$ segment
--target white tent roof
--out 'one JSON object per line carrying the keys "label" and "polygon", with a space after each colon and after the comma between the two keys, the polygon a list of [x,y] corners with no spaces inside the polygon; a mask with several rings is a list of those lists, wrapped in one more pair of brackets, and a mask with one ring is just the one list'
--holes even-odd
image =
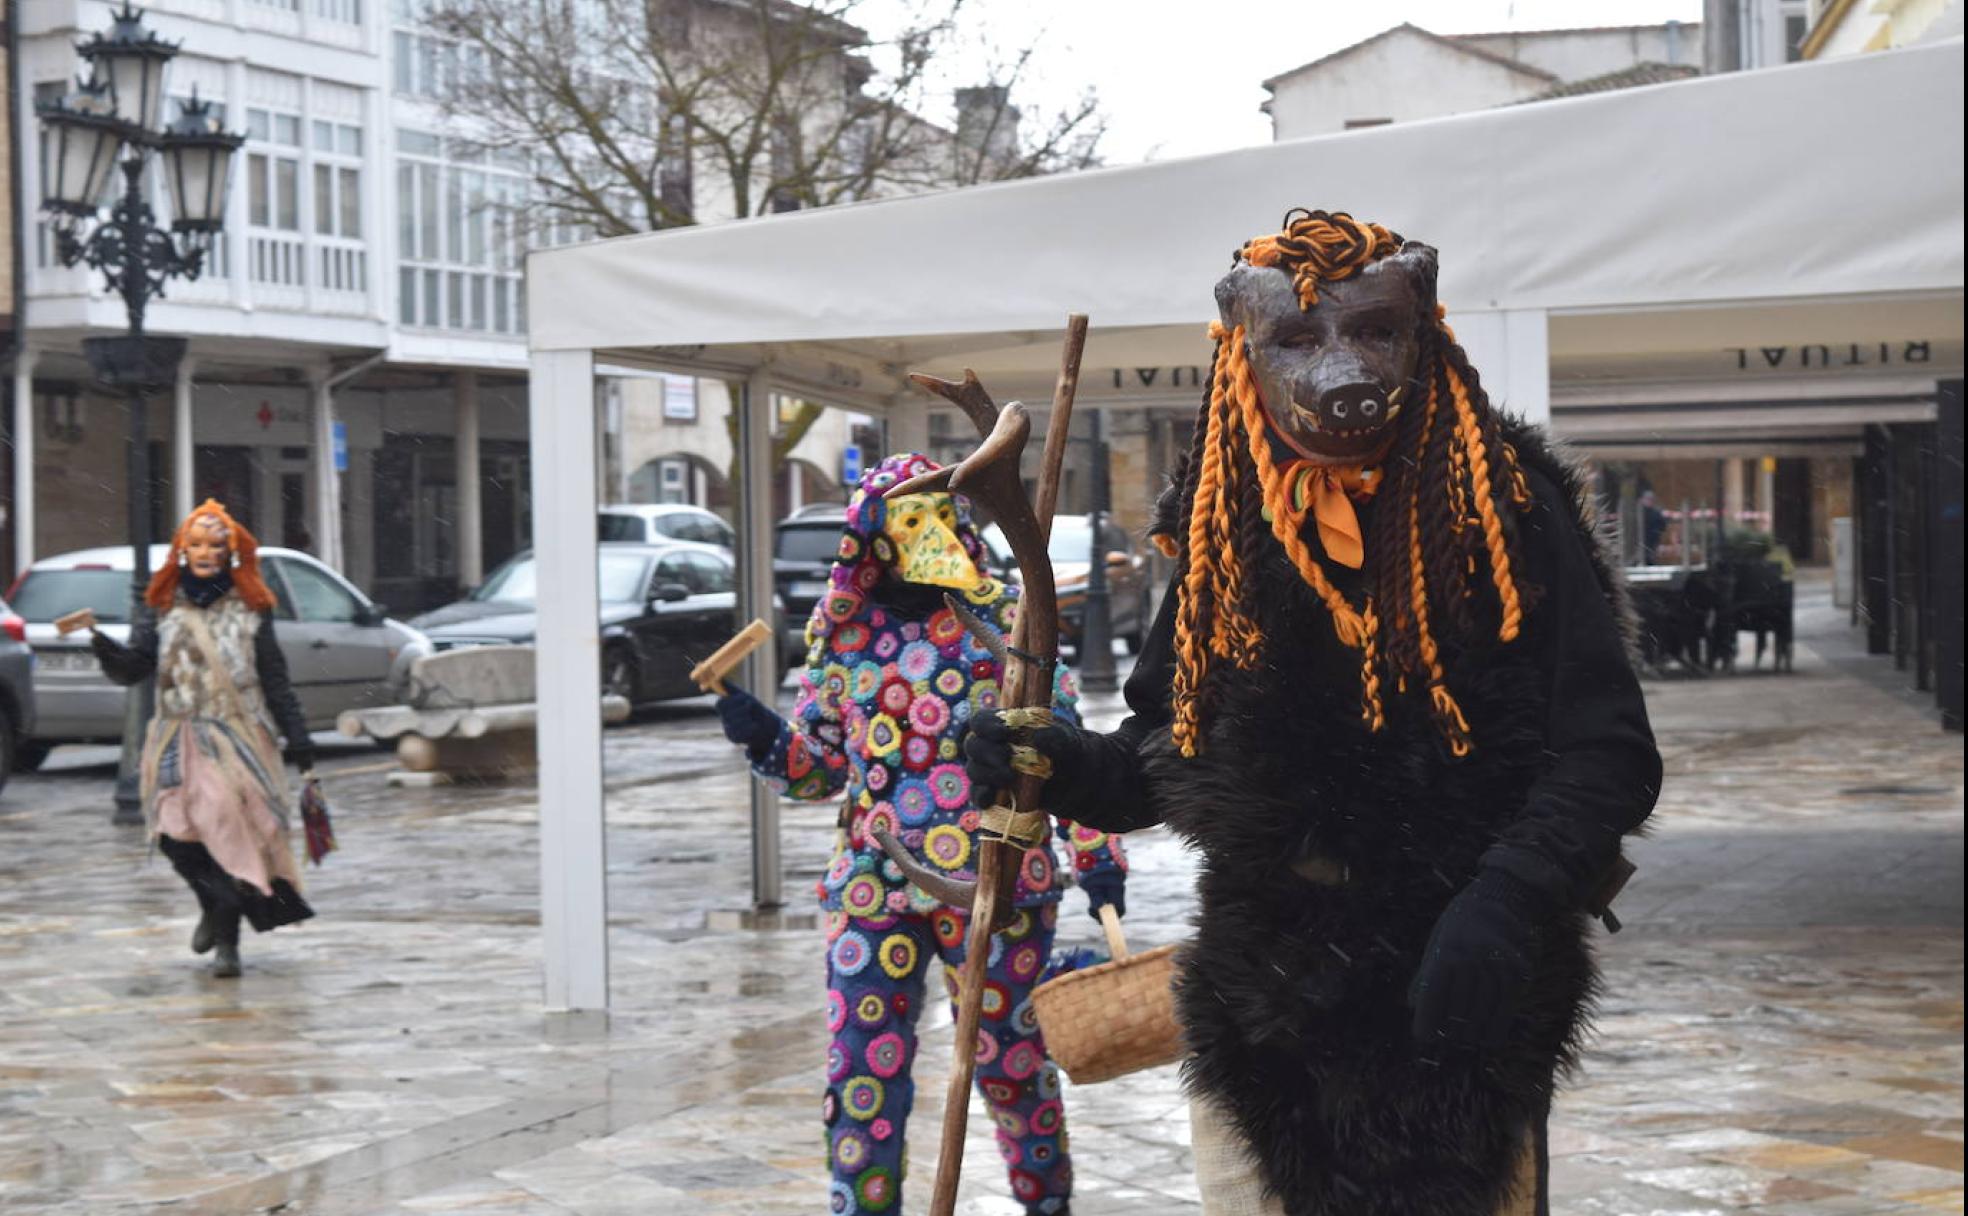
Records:
{"label": "white tent roof", "polygon": [[[596,358],[728,376],[740,383],[741,614],[770,613],[770,402],[777,391],[878,411],[902,400],[905,372],[977,370],[1001,398],[1050,381],[1065,313],[1089,313],[1088,370],[1164,367],[1207,359],[1201,328],[1214,312],[1209,289],[1242,239],[1271,230],[1290,205],[1346,209],[1443,250],[1442,296],[1489,389],[1527,411],[1550,403],[1551,371],[1564,365],[1588,379],[1618,361],[1655,367],[1675,352],[1713,356],[1731,346],[1935,339],[1926,387],[1948,359],[1959,368],[1963,263],[1963,47],[1960,39],[1927,47],[1477,113],[1196,158],[636,237],[536,253],[529,261],[534,519],[541,568],[539,718],[543,931],[547,1005],[561,1009],[607,1005],[606,854],[600,759],[593,511],[596,500],[593,376]],[[777,800],[753,789],[754,899],[778,902]],[[770,646],[749,658],[745,687],[776,687]],[[1767,431],[1770,415],[1747,410],[1744,424]]]}
{"label": "white tent roof", "polygon": [[1650,311],[1743,302],[1842,301],[1882,296],[1935,296],[1958,322],[1963,273],[1963,41],[1462,115],[1192,158],[637,236],[533,254],[528,268],[534,350],[589,349],[685,368],[735,369],[757,362],[768,344],[783,378],[846,385],[887,393],[907,368],[973,366],[981,373],[1042,372],[1055,366],[1058,326],[1068,310],[1092,315],[1088,367],[1124,366],[1192,358],[1213,310],[1208,289],[1241,239],[1273,229],[1291,204],[1350,210],[1443,250],[1442,295],[1451,310]]}

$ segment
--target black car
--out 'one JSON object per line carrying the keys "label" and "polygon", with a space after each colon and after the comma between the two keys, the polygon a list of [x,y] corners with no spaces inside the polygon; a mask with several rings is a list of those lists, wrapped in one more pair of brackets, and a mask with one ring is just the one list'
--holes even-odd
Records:
{"label": "black car", "polygon": [[[815,604],[827,591],[832,564],[839,550],[845,522],[845,507],[839,504],[813,504],[778,522],[775,533],[774,572],[775,588],[784,605],[784,622],[781,633],[789,667],[803,665],[805,652],[804,629]],[[980,533],[989,553],[988,563],[996,577],[1011,582],[1018,582],[1018,571],[1007,544],[994,528]]]}
{"label": "black car", "polygon": [[781,631],[782,646],[788,667],[803,665],[805,651],[804,628],[815,604],[825,593],[845,522],[845,508],[837,504],[815,504],[797,512],[776,524],[773,565],[775,588],[786,610]]}
{"label": "black car", "polygon": [[[730,557],[704,546],[604,543],[597,554],[604,691],[626,697],[632,704],[701,695],[688,678],[691,668],[730,638],[737,627],[734,569]],[[439,651],[477,645],[532,644],[537,634],[537,563],[528,550],[503,563],[465,599],[416,618],[415,624]]]}

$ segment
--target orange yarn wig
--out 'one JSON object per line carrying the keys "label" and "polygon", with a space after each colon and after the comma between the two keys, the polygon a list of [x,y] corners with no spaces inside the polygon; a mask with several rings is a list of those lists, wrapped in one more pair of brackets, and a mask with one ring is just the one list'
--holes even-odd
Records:
{"label": "orange yarn wig", "polygon": [[181,578],[188,533],[194,523],[209,519],[219,524],[227,532],[233,564],[230,572],[234,589],[248,607],[263,613],[275,607],[275,597],[266,585],[260,571],[257,540],[249,530],[235,520],[218,500],[208,498],[182,521],[175,533],[165,563],[152,576],[145,595],[146,603],[160,613],[173,607]]}

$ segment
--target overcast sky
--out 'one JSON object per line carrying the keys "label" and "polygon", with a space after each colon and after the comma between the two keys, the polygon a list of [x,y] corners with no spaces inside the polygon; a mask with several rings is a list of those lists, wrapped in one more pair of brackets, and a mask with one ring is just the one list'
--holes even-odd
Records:
{"label": "overcast sky", "polygon": [[[1265,80],[1406,20],[1440,34],[1700,20],[1701,0],[1383,0],[1377,3],[1340,3],[1335,0],[966,0],[965,39],[1006,48],[1037,44],[1032,76],[1020,83],[1017,96],[1026,103],[1057,110],[1089,85],[1097,91],[1110,121],[1104,152],[1109,164],[1178,157],[1270,141],[1269,119],[1259,111]],[[871,0],[855,17],[879,36],[909,0]],[[976,81],[955,79],[949,87]]]}

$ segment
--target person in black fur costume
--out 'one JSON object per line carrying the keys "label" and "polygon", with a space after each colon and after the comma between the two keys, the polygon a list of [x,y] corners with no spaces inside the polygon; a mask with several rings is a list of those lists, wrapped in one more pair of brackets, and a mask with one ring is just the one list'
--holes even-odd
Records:
{"label": "person in black fur costume", "polygon": [[[1555,1083],[1574,1062],[1598,982],[1587,930],[1620,869],[1620,839],[1638,830],[1657,798],[1661,767],[1629,656],[1630,614],[1593,524],[1584,482],[1539,430],[1495,412],[1436,303],[1436,251],[1342,214],[1293,211],[1282,232],[1246,243],[1219,285],[1213,381],[1190,454],[1162,506],[1178,569],[1125,693],[1133,714],[1111,735],[1048,726],[1032,742],[1053,760],[1048,809],[1110,832],[1166,823],[1201,853],[1197,934],[1182,956],[1177,993],[1192,1093],[1225,1116],[1250,1148],[1271,1209],[1293,1216],[1476,1216],[1547,1211],[1544,1131]],[[1008,785],[1011,730],[989,714],[975,720],[964,747],[974,783]]]}

